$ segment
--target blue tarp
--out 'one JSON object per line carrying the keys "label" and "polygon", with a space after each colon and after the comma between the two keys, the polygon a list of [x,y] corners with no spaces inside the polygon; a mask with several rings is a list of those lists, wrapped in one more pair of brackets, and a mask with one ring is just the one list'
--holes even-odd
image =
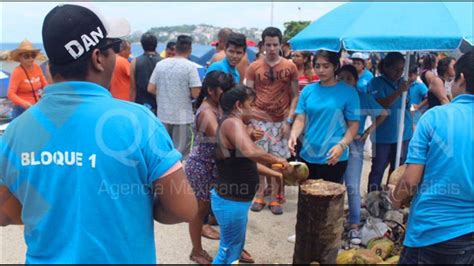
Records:
{"label": "blue tarp", "polygon": [[0,70],[0,98],[4,98],[7,97],[8,86],[9,82],[9,73],[5,72]]}

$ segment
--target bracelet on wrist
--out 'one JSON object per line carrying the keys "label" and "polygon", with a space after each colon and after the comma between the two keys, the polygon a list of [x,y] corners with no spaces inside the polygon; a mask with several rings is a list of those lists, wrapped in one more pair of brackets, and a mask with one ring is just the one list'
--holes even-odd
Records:
{"label": "bracelet on wrist", "polygon": [[348,145],[342,141],[341,140],[338,144],[342,146],[343,150],[347,149],[348,147]]}

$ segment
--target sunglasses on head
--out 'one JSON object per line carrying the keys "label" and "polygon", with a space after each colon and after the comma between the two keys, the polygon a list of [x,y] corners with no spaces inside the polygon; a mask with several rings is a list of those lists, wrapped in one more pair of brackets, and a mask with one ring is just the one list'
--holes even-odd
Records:
{"label": "sunglasses on head", "polygon": [[107,42],[103,45],[98,47],[99,50],[104,51],[110,48],[116,53],[119,53],[121,50],[122,44],[122,40],[120,39],[107,39]]}
{"label": "sunglasses on head", "polygon": [[35,59],[37,55],[36,53],[24,53],[20,56],[24,59],[31,59],[29,58]]}

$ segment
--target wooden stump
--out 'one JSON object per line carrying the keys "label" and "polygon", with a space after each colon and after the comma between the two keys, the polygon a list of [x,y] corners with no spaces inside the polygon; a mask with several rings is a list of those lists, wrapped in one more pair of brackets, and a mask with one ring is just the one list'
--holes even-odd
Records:
{"label": "wooden stump", "polygon": [[309,180],[300,186],[298,200],[298,205],[296,229],[296,238],[293,261],[293,264],[308,264],[312,262],[318,262],[321,264],[335,264],[337,255],[341,245],[341,241],[343,230],[343,217],[345,186],[336,183],[319,180]]}

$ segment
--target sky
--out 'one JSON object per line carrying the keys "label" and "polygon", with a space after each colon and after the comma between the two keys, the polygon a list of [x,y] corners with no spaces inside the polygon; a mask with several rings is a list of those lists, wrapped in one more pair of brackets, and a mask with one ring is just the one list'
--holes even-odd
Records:
{"label": "sky", "polygon": [[[187,24],[209,24],[214,26],[235,28],[246,27],[256,27],[262,29],[271,25],[271,18],[272,2],[155,2],[88,2],[101,11],[105,17],[125,17],[131,24],[132,32],[138,30],[143,32],[154,26],[173,26]],[[44,17],[58,2],[11,3],[1,2],[0,7],[0,42],[4,43],[11,42],[19,42],[26,38],[33,42],[41,42],[41,28]],[[274,2],[273,7],[273,25],[284,31],[283,22],[303,20],[313,21],[343,3],[339,2]]]}

